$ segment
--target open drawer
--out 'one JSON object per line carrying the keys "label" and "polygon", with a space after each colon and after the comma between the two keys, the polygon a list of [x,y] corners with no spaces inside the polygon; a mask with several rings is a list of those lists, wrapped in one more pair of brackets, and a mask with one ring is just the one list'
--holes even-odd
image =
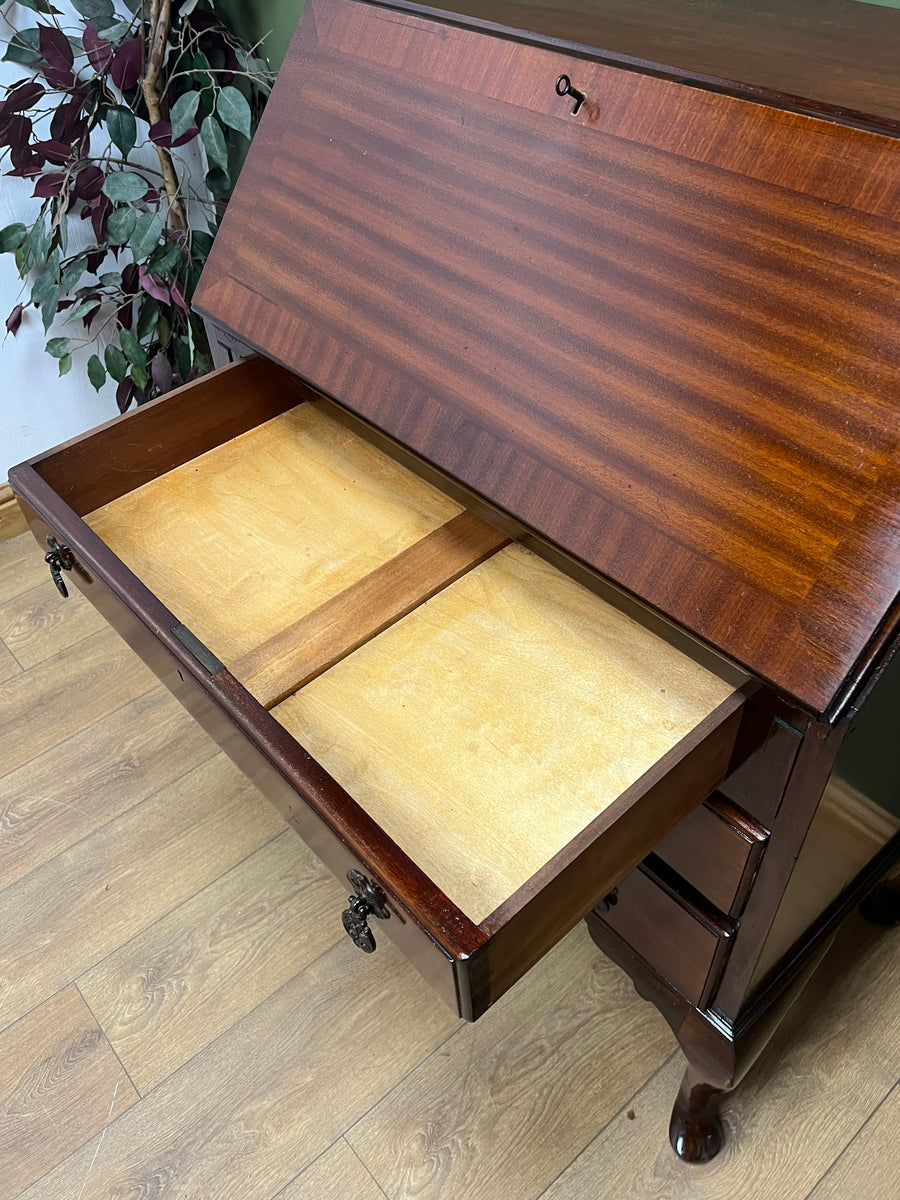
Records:
{"label": "open drawer", "polygon": [[479,1016],[719,784],[727,772],[743,699],[740,676],[699,664],[470,513],[345,426],[335,408],[265,359],[234,364],[11,472],[42,548],[49,537],[60,543],[65,581],[79,585],[342,880],[353,873],[344,926],[364,950],[383,934],[392,938],[463,1017]]}

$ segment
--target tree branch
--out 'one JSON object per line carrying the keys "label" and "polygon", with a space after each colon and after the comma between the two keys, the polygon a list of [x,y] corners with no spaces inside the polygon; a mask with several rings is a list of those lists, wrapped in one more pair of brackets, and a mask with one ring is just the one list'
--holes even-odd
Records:
{"label": "tree branch", "polygon": [[[144,98],[152,126],[162,120],[162,98],[159,88],[159,82],[171,20],[171,0],[152,0],[150,19],[150,37],[145,70],[141,83]],[[187,230],[187,222],[180,194],[179,183],[170,151],[157,143],[156,148],[169,206],[169,223],[172,228],[182,231]]]}

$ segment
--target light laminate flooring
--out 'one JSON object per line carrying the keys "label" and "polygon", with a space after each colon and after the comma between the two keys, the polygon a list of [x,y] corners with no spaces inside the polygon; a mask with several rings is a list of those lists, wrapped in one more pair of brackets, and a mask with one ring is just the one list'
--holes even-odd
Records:
{"label": "light laminate flooring", "polygon": [[665,1128],[683,1064],[667,1026],[579,927],[475,1026],[460,1023],[385,940],[374,956],[362,956],[343,934],[339,918],[347,893],[76,593],[68,602],[56,595],[37,547],[25,536],[0,545],[0,1200],[496,1200],[681,1200],[897,1200],[900,1191],[900,930],[876,930],[851,920],[806,995],[726,1109],[729,1145],[711,1165],[686,1167],[669,1151]]}

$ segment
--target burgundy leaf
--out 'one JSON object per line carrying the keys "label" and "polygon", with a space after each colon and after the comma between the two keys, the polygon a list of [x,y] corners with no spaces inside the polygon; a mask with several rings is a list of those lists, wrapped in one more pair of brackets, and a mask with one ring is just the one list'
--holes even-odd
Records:
{"label": "burgundy leaf", "polygon": [[6,321],[6,328],[9,333],[15,336],[19,329],[21,322],[24,309],[22,304],[17,304],[10,313]]}
{"label": "burgundy leaf", "polygon": [[148,273],[142,263],[140,269],[140,284],[141,288],[154,298],[167,305],[171,303],[169,291],[160,277]]}
{"label": "burgundy leaf", "polygon": [[131,329],[133,324],[133,301],[129,300],[118,307],[116,315],[117,326],[121,329]]}
{"label": "burgundy leaf", "polygon": [[173,282],[171,286],[171,300],[186,313],[189,311],[183,295],[177,282]]}
{"label": "burgundy leaf", "polygon": [[88,272],[96,274],[103,262],[106,256],[106,251],[103,249],[91,252],[87,255],[86,262],[86,268]]}
{"label": "burgundy leaf", "polygon": [[13,119],[13,114],[4,113],[0,113],[0,146],[9,144],[8,132]]}
{"label": "burgundy leaf", "polygon": [[129,295],[136,295],[140,289],[139,267],[132,262],[127,265],[122,271],[123,281],[122,286],[125,293]]}
{"label": "burgundy leaf", "polygon": [[42,71],[47,80],[52,86],[66,88],[74,86],[76,82],[73,70],[74,54],[67,37],[60,30],[39,24],[39,49],[42,57],[45,61]]}
{"label": "burgundy leaf", "polygon": [[4,112],[10,113],[30,108],[45,94],[45,89],[33,79],[18,84],[9,91],[2,107]]}
{"label": "burgundy leaf", "polygon": [[5,174],[12,177],[29,178],[34,178],[42,173],[40,165],[36,165],[32,163],[6,172]]}
{"label": "burgundy leaf", "polygon": [[95,72],[102,73],[107,67],[113,56],[113,48],[111,44],[100,37],[94,26],[90,23],[86,23],[83,38],[84,47],[91,65]]}
{"label": "burgundy leaf", "polygon": [[102,243],[106,241],[106,222],[113,209],[113,205],[105,195],[101,193],[91,203],[91,221],[97,243]]}
{"label": "burgundy leaf", "polygon": [[10,158],[15,170],[9,174],[16,174],[20,173],[26,176],[30,176],[39,173],[43,163],[42,157],[33,154],[30,145],[26,144],[11,147]]}
{"label": "burgundy leaf", "polygon": [[172,389],[173,381],[173,367],[164,353],[160,352],[155,355],[150,364],[150,374],[153,381],[160,393],[165,393]]}
{"label": "burgundy leaf", "polygon": [[9,118],[1,144],[9,145],[11,149],[21,151],[26,148],[32,133],[33,126],[30,118],[19,115],[15,115]]}
{"label": "burgundy leaf", "polygon": [[42,155],[45,160],[55,165],[67,165],[75,155],[74,147],[60,142],[49,140],[32,143],[34,152]]}
{"label": "burgundy leaf", "polygon": [[140,78],[142,69],[142,41],[140,37],[135,37],[123,43],[114,54],[110,67],[110,74],[114,82],[121,90],[126,91],[134,87]]}
{"label": "burgundy leaf", "polygon": [[171,136],[172,127],[170,120],[161,120],[150,127],[149,134],[150,138],[156,145],[160,145],[166,148],[171,148],[172,143]]}
{"label": "burgundy leaf", "polygon": [[143,201],[147,204],[153,207],[157,207],[160,199],[160,194],[157,189],[150,187],[143,197]]}
{"label": "burgundy leaf", "polygon": [[116,396],[117,405],[120,413],[124,413],[129,406],[134,396],[135,388],[130,378],[126,377],[117,387]]}
{"label": "burgundy leaf", "polygon": [[63,311],[68,308],[74,306],[75,301],[71,299],[66,299],[64,300],[60,300],[57,307],[58,311]]}
{"label": "burgundy leaf", "polygon": [[58,196],[62,188],[65,178],[64,173],[49,173],[41,176],[36,183],[32,195],[35,197],[46,198]]}
{"label": "burgundy leaf", "polygon": [[94,200],[100,196],[105,177],[103,171],[94,164],[84,167],[78,174],[72,187],[75,195],[86,200]]}
{"label": "burgundy leaf", "polygon": [[56,141],[71,144],[78,142],[83,137],[87,127],[87,120],[81,116],[81,108],[82,100],[77,97],[70,101],[59,105],[55,110],[52,117],[50,127],[51,137]]}

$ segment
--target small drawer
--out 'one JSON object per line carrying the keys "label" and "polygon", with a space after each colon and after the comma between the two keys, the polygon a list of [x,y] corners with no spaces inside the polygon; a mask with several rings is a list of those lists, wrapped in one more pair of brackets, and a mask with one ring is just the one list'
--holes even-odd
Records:
{"label": "small drawer", "polygon": [[760,861],[768,836],[764,829],[717,793],[687,816],[656,849],[655,853],[722,912],[735,916],[741,912]]}
{"label": "small drawer", "polygon": [[645,862],[622,881],[610,898],[610,904],[592,913],[589,924],[601,921],[621,938],[695,1007],[704,1007],[721,973],[734,931],[733,925],[728,919],[700,906],[678,892],[671,881],[665,880]]}

